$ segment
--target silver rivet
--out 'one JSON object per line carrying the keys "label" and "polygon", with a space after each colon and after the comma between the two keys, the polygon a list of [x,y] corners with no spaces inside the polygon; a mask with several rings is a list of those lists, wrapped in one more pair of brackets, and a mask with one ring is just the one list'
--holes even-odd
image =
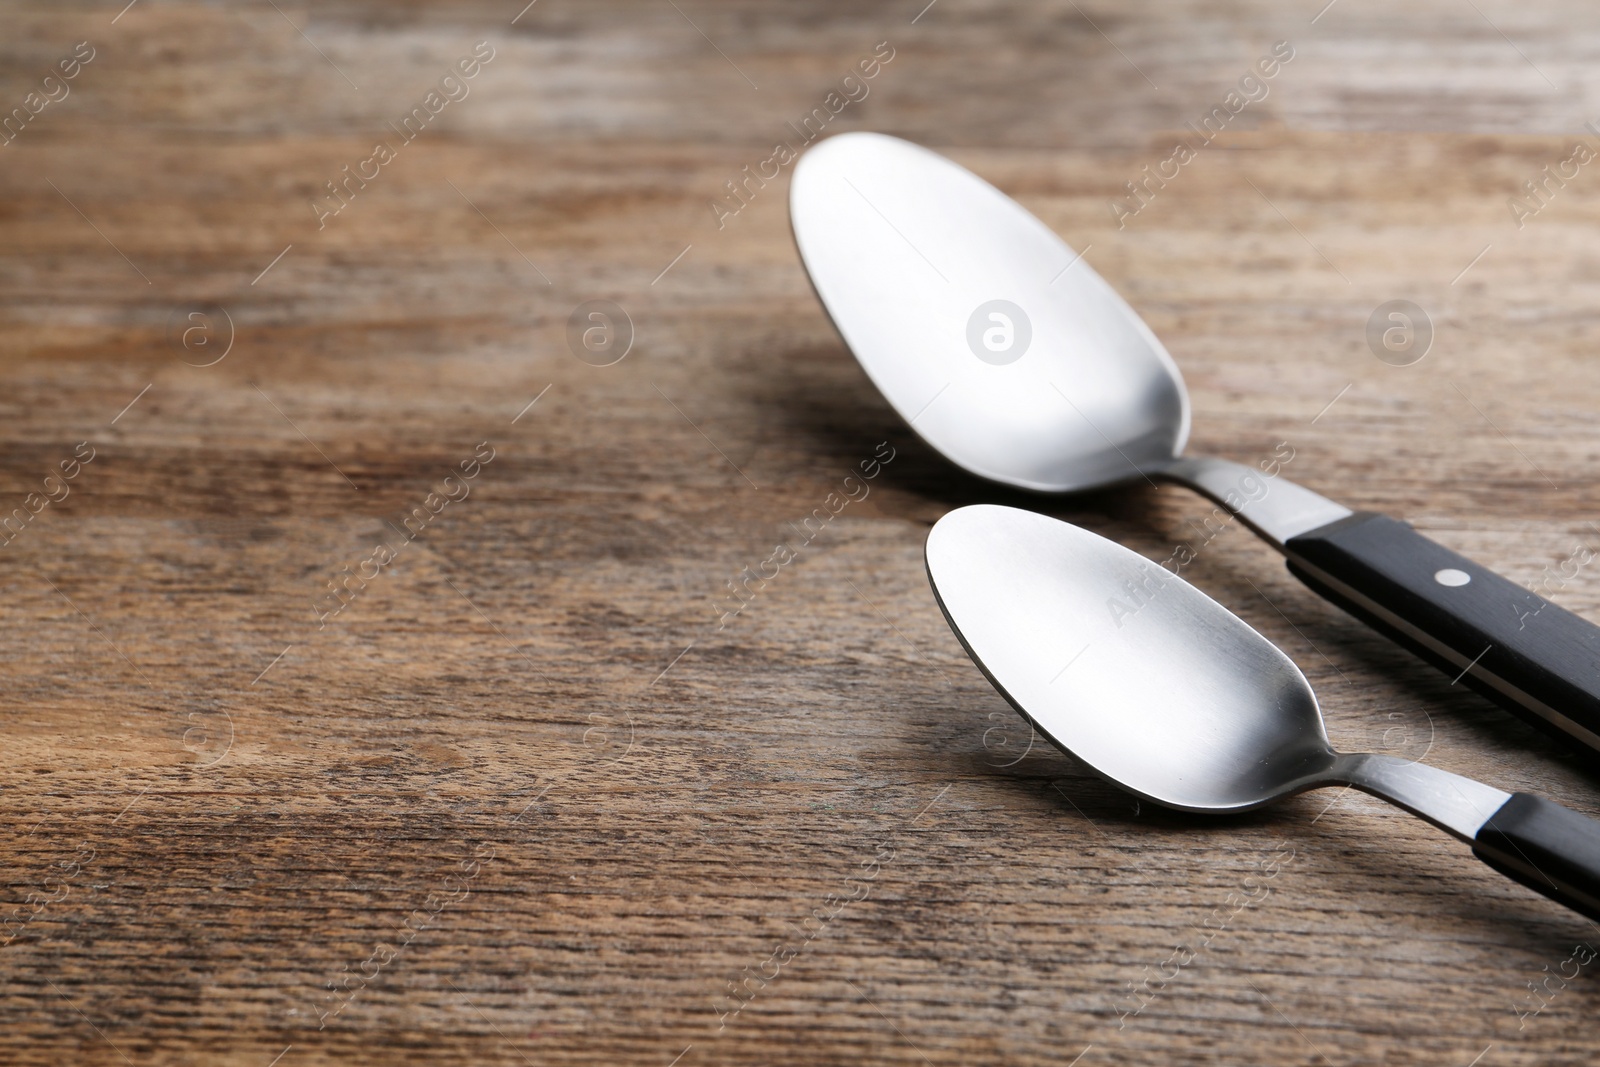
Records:
{"label": "silver rivet", "polygon": [[1435,581],[1443,586],[1452,587],[1464,586],[1472,580],[1470,575],[1458,569],[1446,568],[1436,572],[1434,576]]}

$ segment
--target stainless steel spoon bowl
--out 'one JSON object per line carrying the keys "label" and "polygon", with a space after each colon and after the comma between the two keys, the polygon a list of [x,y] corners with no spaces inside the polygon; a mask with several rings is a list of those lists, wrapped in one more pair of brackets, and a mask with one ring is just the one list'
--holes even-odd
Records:
{"label": "stainless steel spoon bowl", "polygon": [[1600,750],[1600,629],[1383,515],[1353,511],[1287,480],[1270,457],[1264,471],[1218,458],[1182,455],[1191,424],[1187,394],[1174,361],[1142,320],[1087,263],[1026,209],[969,171],[922,147],[875,133],[847,133],[818,143],[797,164],[789,199],[796,243],[820,299],[870,379],[915,432],[960,467],[998,482],[1035,491],[1066,492],[1143,478],[1176,481],[1200,491],[1234,514],[1287,557],[1291,570],[1306,584],[1438,667],[1541,726]]}
{"label": "stainless steel spoon bowl", "polygon": [[[1072,491],[1137,477],[1141,470],[1163,470],[1181,453],[1189,432],[1189,402],[1178,368],[1156,337],[1118,294],[1041,222],[1010,198],[944,157],[895,138],[865,133],[836,137],[808,151],[797,168],[791,201],[796,238],[819,295],[870,378],[901,415],[933,446],[966,470],[1003,483],[1038,491]],[[1006,310],[982,313],[976,353],[967,336],[970,316],[982,303],[1002,298],[1024,311],[1010,314],[1011,348],[991,351],[982,334],[993,329],[996,349],[1004,337]]]}
{"label": "stainless steel spoon bowl", "polygon": [[1265,637],[1199,590],[1126,548],[1070,524],[1016,508],[980,504],[950,512],[932,528],[925,547],[929,577],[944,615],[974,661],[1000,693],[1050,741],[1106,779],[1157,804],[1194,812],[1242,812],[1321,785],[1350,785],[1391,801],[1465,841],[1492,867],[1592,917],[1600,917],[1600,824],[1535,796],[1504,792],[1437,768],[1384,755],[1338,753],[1330,745],[1314,693],[1298,667]]}

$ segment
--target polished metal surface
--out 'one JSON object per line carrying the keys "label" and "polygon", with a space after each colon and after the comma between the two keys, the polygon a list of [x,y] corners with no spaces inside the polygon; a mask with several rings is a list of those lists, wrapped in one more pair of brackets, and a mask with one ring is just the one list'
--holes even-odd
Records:
{"label": "polished metal surface", "polygon": [[[917,433],[959,466],[995,481],[1041,491],[1077,490],[1137,476],[1141,469],[1163,465],[1181,452],[1189,427],[1188,401],[1175,363],[1138,315],[1058,236],[1012,199],[945,157],[902,140],[874,133],[846,133],[821,142],[800,158],[791,186],[791,216],[797,245],[819,297],[874,384]],[[1006,300],[1022,312],[1009,315],[1012,347],[1007,354],[990,353],[969,339],[969,326],[983,304]],[[1008,323],[978,314],[984,329]],[[1014,354],[1014,360],[1000,365],[988,360]]]}
{"label": "polished metal surface", "polygon": [[1482,826],[1510,798],[1510,794],[1465,777],[1423,764],[1375,754],[1340,755],[1334,773],[1349,784],[1387,800],[1416,814],[1470,844]]}
{"label": "polished metal surface", "polygon": [[945,157],[895,137],[858,132],[835,136],[810,149],[797,164],[791,188],[791,219],[798,248],[820,299],[867,374],[900,415],[933,447],[966,470],[1001,483],[1039,491],[1081,490],[1146,476],[1182,482],[1221,502],[1279,548],[1287,537],[1349,514],[1348,510],[1278,476],[1259,502],[1239,493],[1242,508],[1229,503],[1229,494],[1252,470],[1226,461],[1180,459],[1191,426],[1188,397],[1177,365],[1141,318],[1079,255],[1016,201]]}
{"label": "polished metal surface", "polygon": [[1156,475],[1188,485],[1214,500],[1239,517],[1250,528],[1281,551],[1288,539],[1352,515],[1351,510],[1279,476],[1269,478],[1260,470],[1222,459],[1187,456],[1175,460]]}
{"label": "polished metal surface", "polygon": [[975,662],[1006,699],[1052,742],[1109,780],[1149,800],[1188,811],[1243,811],[1319,785],[1346,784],[1380,795],[1467,840],[1510,795],[1443,771],[1383,756],[1337,754],[1330,745],[1313,691],[1298,667],[1272,643],[1196,588],[1133,551],[1065,522],[1007,506],[979,505],[954,510],[935,524],[925,545],[929,576],[943,612]]}

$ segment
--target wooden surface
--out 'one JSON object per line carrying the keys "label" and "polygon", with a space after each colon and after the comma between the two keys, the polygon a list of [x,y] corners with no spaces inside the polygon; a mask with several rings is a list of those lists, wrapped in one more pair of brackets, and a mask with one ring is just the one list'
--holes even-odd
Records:
{"label": "wooden surface", "polygon": [[[1600,38],[1591,4],[1413,3],[1229,3],[808,3],[594,2],[432,4],[205,5],[144,2],[4,6],[0,101],[8,112],[84,39],[96,58],[0,152],[0,512],[11,513],[84,441],[95,457],[2,549],[0,801],[0,1059],[11,1064],[623,1063],[1590,1064],[1596,1042],[1595,926],[1499,877],[1429,827],[1358,793],[1317,792],[1248,818],[1205,821],[1143,808],[1024,734],[948,632],[926,587],[920,545],[939,514],[974,500],[1026,502],[1164,559],[1209,507],[1177,488],[1026,499],[959,475],[906,431],[844,350],[808,288],[786,228],[787,170],[720,231],[708,203],[884,40],[896,56],[830,129],[880,128],[939,148],[1017,197],[1080,249],[1167,342],[1193,391],[1195,450],[1251,463],[1290,441],[1289,476],[1348,504],[1397,513],[1440,541],[1531,585],[1582,545],[1598,549],[1600,162],[1585,169],[1519,230],[1506,202],[1600,115]],[[1298,585],[1268,548],[1231,527],[1185,573],[1292,654],[1316,686],[1340,746],[1390,751],[1600,812],[1600,772],[1388,645]],[[1269,93],[1121,230],[1108,202],[1281,38],[1297,48]],[[309,203],[485,39],[496,58],[322,230]],[[718,629],[728,589],[886,440],[896,457],[742,612]],[[1428,357],[1407,368],[1380,363],[1363,338],[1372,309],[1391,298],[1417,301],[1437,326]],[[621,363],[591,367],[568,351],[567,316],[596,298],[625,307],[637,337]],[[395,530],[483,441],[495,457],[407,543]],[[401,546],[323,627],[312,606],[381,543]],[[185,350],[170,325],[201,304],[226,308],[235,341],[223,360],[221,316]],[[1600,570],[1591,565],[1547,595],[1600,620]]]}

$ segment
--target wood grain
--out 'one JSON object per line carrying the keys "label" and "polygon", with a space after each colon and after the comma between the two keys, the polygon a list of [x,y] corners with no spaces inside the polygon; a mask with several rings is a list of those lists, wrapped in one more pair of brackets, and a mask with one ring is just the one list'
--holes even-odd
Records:
{"label": "wood grain", "polygon": [[[715,1063],[1581,1064],[1593,1061],[1594,968],[1534,1002],[1528,992],[1600,930],[1491,872],[1424,825],[1359,794],[1316,793],[1250,817],[1206,821],[1143,808],[1024,734],[951,637],[926,587],[920,543],[937,516],[968,501],[1024,502],[1163,558],[1210,507],[1177,488],[1026,498],[963,477],[917,441],[872,390],[816,305],[787,234],[785,175],[720,230],[709,202],[882,40],[896,56],[833,129],[881,129],[935,146],[1017,197],[1080,249],[1169,345],[1192,389],[1195,450],[1250,462],[1291,441],[1289,476],[1352,506],[1383,510],[1531,585],[1597,532],[1600,171],[1588,167],[1519,230],[1506,203],[1600,116],[1594,12],[1584,4],[1335,4],[1140,4],[651,2],[225,5],[4,4],[0,102],[8,112],[81,40],[97,55],[0,153],[0,515],[22,504],[82,441],[95,458],[4,547],[0,800],[0,1058],[12,1064]],[[1390,646],[1297,585],[1270,550],[1231,527],[1185,573],[1290,652],[1314,682],[1340,745],[1398,752],[1596,813],[1597,770]],[[1277,39],[1297,49],[1267,96],[1120,230],[1107,205]],[[322,229],[308,204],[482,40],[497,51],[480,76]],[[740,614],[718,629],[726,590],[885,440],[896,457]],[[1363,336],[1374,307],[1400,297],[1423,305],[1437,328],[1429,356],[1403,369],[1376,360]],[[621,363],[591,367],[568,351],[568,315],[601,298],[626,309],[636,338]],[[495,457],[411,539],[402,524],[483,441]],[[229,353],[173,343],[189,311],[220,305],[233,325]],[[382,543],[396,554],[321,626],[313,605]],[[1550,596],[1600,620],[1600,579],[1590,568]]]}

